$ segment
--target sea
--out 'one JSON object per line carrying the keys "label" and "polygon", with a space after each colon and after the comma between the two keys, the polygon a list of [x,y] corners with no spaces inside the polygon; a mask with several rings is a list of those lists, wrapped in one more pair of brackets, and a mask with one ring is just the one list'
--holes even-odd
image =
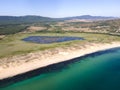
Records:
{"label": "sea", "polygon": [[[120,47],[116,48],[114,48],[107,50],[97,52],[93,53],[80,57],[73,59],[72,59],[69,61],[64,62],[56,64],[54,64],[34,72],[34,73],[38,73],[30,77],[30,76],[32,72],[27,74],[26,76],[24,75],[21,76],[26,77],[28,77],[30,78],[20,79],[20,75],[19,77],[16,78],[19,79],[19,80],[15,80],[15,78],[11,79],[6,82],[3,82],[4,85],[3,84],[1,88],[0,86],[0,90],[120,90]],[[1,82],[2,84],[2,81],[0,81]]]}

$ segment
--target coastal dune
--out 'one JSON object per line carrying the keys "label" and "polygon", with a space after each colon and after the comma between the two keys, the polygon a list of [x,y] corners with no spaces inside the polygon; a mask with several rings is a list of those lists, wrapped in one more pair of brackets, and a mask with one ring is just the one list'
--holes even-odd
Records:
{"label": "coastal dune", "polygon": [[[4,63],[0,65],[0,80],[7,78],[9,78],[17,75],[22,74],[26,72],[30,71],[43,67],[53,64],[57,63],[62,62],[73,59],[77,57],[83,56],[88,54],[93,53],[95,52],[104,50],[117,47],[120,47],[120,42],[114,42],[110,43],[103,43],[105,44],[99,43],[93,43],[85,44],[85,45],[81,47],[82,46],[78,47],[72,47],[65,49],[57,50],[57,49],[50,51],[38,52],[31,53],[24,55],[14,56],[10,58],[11,57],[7,58],[4,58],[0,59],[0,63],[1,62],[3,61]],[[4,62],[5,61],[7,62]]]}

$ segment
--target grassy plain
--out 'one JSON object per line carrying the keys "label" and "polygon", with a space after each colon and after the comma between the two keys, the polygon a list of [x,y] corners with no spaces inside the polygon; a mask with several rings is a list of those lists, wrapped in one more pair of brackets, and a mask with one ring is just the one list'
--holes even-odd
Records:
{"label": "grassy plain", "polygon": [[[118,41],[120,41],[120,36],[116,36],[104,34],[100,34],[86,33],[75,33],[71,32],[59,33],[47,33],[49,32],[44,33],[40,33],[36,32],[38,33],[27,33],[23,34],[21,33],[10,35],[8,35],[1,40],[0,41],[0,58],[7,57],[20,54],[24,54],[36,51],[46,50],[49,49],[61,47],[69,47],[79,45],[77,46],[87,44],[90,42],[95,43],[108,43]],[[80,40],[70,41],[58,43],[46,44],[41,44],[33,43],[22,41],[22,39],[27,37],[30,36],[71,36],[82,37],[86,40]]]}

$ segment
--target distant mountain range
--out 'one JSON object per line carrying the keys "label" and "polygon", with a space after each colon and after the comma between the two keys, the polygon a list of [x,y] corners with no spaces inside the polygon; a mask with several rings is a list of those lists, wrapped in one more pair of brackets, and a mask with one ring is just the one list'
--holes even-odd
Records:
{"label": "distant mountain range", "polygon": [[17,23],[15,24],[22,23],[34,23],[41,22],[52,21],[67,20],[78,19],[93,20],[103,20],[114,19],[117,17],[111,17],[97,16],[84,15],[80,16],[72,17],[58,18],[54,18],[39,16],[30,15],[26,16],[0,16],[0,25],[1,23],[5,24],[3,23],[7,24],[5,23],[11,24],[15,23],[13,24]]}
{"label": "distant mountain range", "polygon": [[68,20],[75,19],[79,19],[92,20],[103,20],[114,19],[118,17],[109,17],[101,16],[97,16],[85,15],[81,15],[83,16],[79,16],[71,17],[62,18],[60,19]]}
{"label": "distant mountain range", "polygon": [[36,16],[0,16],[0,23],[4,23],[2,24],[6,23],[4,24],[9,23],[11,24],[16,23],[16,24],[23,23],[34,23],[35,21],[35,23],[39,22],[48,21],[52,21],[53,19],[48,17]]}

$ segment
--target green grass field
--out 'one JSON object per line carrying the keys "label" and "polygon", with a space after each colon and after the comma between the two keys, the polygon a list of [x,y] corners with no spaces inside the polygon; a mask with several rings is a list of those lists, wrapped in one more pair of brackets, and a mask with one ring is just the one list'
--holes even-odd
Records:
{"label": "green grass field", "polygon": [[[74,33],[70,32],[62,33],[49,33],[45,32],[47,33],[37,33],[21,34],[20,33],[18,34],[8,35],[4,38],[1,40],[0,41],[0,58],[5,57],[7,57],[20,54],[24,54],[32,52],[37,51],[43,50],[50,49],[58,47],[68,47],[74,45],[84,45],[84,44],[89,42],[98,43],[108,43],[118,41],[120,41],[120,37],[119,36],[115,36],[103,34],[99,34],[85,33]],[[40,44],[27,42],[20,40],[29,36],[71,36],[82,37],[86,40],[82,40],[70,41],[58,43],[46,44]]]}

